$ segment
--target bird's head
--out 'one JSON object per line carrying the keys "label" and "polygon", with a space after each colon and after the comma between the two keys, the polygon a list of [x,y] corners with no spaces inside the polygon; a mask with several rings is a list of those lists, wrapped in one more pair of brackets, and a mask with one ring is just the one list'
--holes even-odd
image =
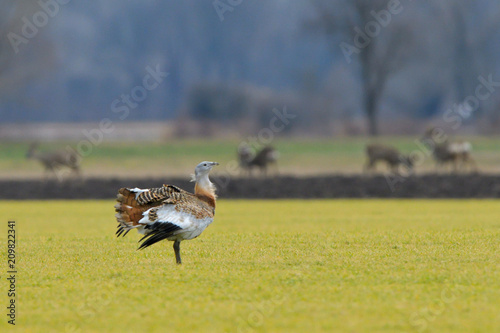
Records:
{"label": "bird's head", "polygon": [[207,175],[214,166],[219,165],[219,163],[215,162],[211,162],[205,161],[198,164],[195,169],[195,177],[198,178],[202,176]]}

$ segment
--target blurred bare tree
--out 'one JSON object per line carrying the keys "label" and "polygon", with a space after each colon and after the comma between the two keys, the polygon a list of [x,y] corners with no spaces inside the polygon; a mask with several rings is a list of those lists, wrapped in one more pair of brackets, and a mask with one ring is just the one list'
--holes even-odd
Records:
{"label": "blurred bare tree", "polygon": [[[494,37],[495,33],[499,31],[500,25],[500,7],[499,5],[483,17],[478,17],[471,15],[473,2],[464,0],[450,0],[440,4],[448,7],[443,10],[449,10],[452,30],[450,33],[454,55],[453,63],[454,69],[454,82],[457,101],[457,104],[461,103],[470,95],[474,95],[479,75],[488,75],[495,71],[496,61],[491,61],[494,59],[484,59],[488,50],[488,45]],[[479,105],[477,110],[473,113],[477,116],[483,112],[484,105]]]}
{"label": "blurred bare tree", "polygon": [[472,37],[466,21],[467,4],[462,1],[458,1],[449,1],[448,5],[450,9],[453,29],[451,33],[452,46],[454,57],[453,62],[455,67],[453,80],[455,87],[458,103],[461,103],[467,96],[473,92],[473,88],[474,82],[479,74],[476,62],[475,51],[472,47]]}
{"label": "blurred bare tree", "polygon": [[23,101],[23,88],[33,79],[39,77],[52,68],[55,62],[55,53],[53,44],[45,37],[42,28],[38,29],[36,33],[31,38],[27,38],[22,34],[28,21],[32,22],[33,14],[41,11],[39,4],[35,1],[20,1],[0,0],[0,5],[2,9],[0,12],[0,97],[15,99],[19,101]]}
{"label": "blurred bare tree", "polygon": [[[445,113],[449,110],[463,104],[469,97],[477,94],[476,89],[480,83],[480,77],[487,78],[491,76],[497,81],[499,68],[497,44],[491,42],[500,38],[500,2],[473,2],[465,0],[445,0],[428,2],[430,12],[434,15],[434,19],[439,18],[439,25],[434,28],[439,33],[440,51],[447,55],[446,63],[442,63],[441,66],[446,66],[449,70],[450,75],[446,93],[448,101],[448,110],[442,109]],[[475,104],[469,117],[464,117],[463,121],[470,124],[475,122],[484,132],[485,128],[498,126],[497,118],[498,108],[496,98],[492,97]],[[438,118],[443,119],[442,111]]]}
{"label": "blurred bare tree", "polygon": [[[388,0],[383,0],[311,0],[317,14],[313,20],[306,22],[306,27],[311,31],[326,34],[330,39],[334,48],[342,47],[344,54],[350,52],[349,56],[356,55],[356,59],[359,66],[364,110],[367,118],[369,134],[373,136],[378,135],[378,121],[377,117],[379,104],[387,82],[393,75],[402,68],[409,53],[413,34],[408,21],[397,20],[394,14],[376,17],[382,11],[388,14]],[[364,31],[371,25],[375,28],[375,37],[369,37],[370,32]],[[347,44],[339,42],[338,36],[348,40]],[[356,39],[363,40],[362,45],[356,44]],[[378,33],[376,27],[378,23]],[[349,63],[351,59],[346,59]]]}
{"label": "blurred bare tree", "polygon": [[[430,3],[431,9],[435,11],[441,19],[442,28],[444,33],[443,37],[448,42],[451,53],[450,63],[452,73],[450,91],[454,94],[453,99],[456,104],[461,104],[470,95],[474,93],[475,86],[478,84],[477,77],[482,74],[479,64],[480,51],[484,51],[484,40],[490,38],[494,26],[498,27],[498,20],[495,25],[493,20],[489,19],[482,21],[474,15],[470,15],[473,10],[471,1],[457,0],[448,0],[446,1],[437,1]],[[475,110],[478,115],[480,110]]]}

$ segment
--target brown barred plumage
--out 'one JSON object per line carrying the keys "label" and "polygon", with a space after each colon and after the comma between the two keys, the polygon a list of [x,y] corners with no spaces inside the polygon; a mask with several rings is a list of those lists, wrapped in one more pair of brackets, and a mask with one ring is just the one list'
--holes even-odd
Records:
{"label": "brown barred plumage", "polygon": [[[116,216],[118,221],[122,227],[129,229],[139,225],[138,221],[143,217],[143,213],[153,207],[168,204],[174,204],[177,211],[189,213],[198,218],[213,217],[215,210],[215,198],[204,192],[198,196],[171,185],[164,185],[163,187],[150,189],[139,194],[136,200],[136,194],[129,189],[125,188],[121,188],[117,197],[118,204],[115,205]],[[152,210],[149,212],[152,222],[156,217],[156,210]]]}

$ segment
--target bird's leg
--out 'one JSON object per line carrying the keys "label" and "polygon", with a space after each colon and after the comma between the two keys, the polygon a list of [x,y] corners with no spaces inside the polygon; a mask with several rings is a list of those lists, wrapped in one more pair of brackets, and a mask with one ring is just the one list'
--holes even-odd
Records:
{"label": "bird's leg", "polygon": [[176,261],[177,264],[182,264],[180,254],[180,241],[176,240],[173,245],[174,251],[175,251]]}

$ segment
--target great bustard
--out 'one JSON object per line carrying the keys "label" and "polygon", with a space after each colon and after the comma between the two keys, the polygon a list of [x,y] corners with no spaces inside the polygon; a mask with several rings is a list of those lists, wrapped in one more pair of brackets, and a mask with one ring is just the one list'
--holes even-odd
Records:
{"label": "great bustard", "polygon": [[209,173],[214,166],[219,164],[215,162],[202,162],[196,166],[192,181],[196,181],[194,194],[190,193],[172,185],[165,185],[159,188],[146,189],[132,188],[121,188],[117,196],[118,202],[115,206],[117,214],[115,215],[119,224],[116,234],[125,236],[130,230],[135,229],[145,236],[141,237],[139,249],[143,249],[164,239],[174,242],[174,249],[177,263],[181,265],[180,242],[198,237],[214,220],[216,198],[215,187],[209,179]]}

